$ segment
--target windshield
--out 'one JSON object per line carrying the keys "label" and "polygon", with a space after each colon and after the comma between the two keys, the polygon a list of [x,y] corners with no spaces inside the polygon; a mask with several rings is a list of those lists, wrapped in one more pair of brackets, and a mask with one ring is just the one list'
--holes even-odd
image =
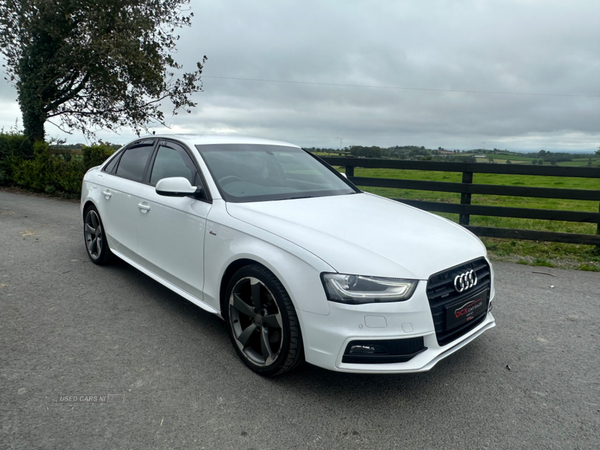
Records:
{"label": "windshield", "polygon": [[197,145],[196,147],[206,163],[224,199],[230,202],[249,202],[352,194],[360,191],[339,175],[301,148],[271,145],[241,144],[220,144],[218,145]]}

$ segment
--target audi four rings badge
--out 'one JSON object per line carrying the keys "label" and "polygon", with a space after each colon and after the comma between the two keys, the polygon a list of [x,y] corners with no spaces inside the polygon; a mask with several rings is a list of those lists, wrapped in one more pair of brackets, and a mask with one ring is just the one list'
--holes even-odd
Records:
{"label": "audi four rings badge", "polygon": [[469,271],[458,275],[454,278],[454,287],[456,291],[460,293],[465,291],[475,286],[478,280],[474,270]]}

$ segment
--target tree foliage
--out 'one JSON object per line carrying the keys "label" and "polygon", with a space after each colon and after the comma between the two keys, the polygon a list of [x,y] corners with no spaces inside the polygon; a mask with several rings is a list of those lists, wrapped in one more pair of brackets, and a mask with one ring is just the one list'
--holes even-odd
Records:
{"label": "tree foliage", "polygon": [[115,130],[125,126],[131,127],[138,133],[152,122],[164,124],[164,115],[160,108],[162,100],[168,99],[172,102],[175,112],[180,109],[188,110],[196,104],[191,99],[192,94],[202,89],[200,76],[206,57],[202,58],[193,72],[181,73],[182,67],[173,58],[179,36],[175,34],[177,28],[190,25],[193,14],[184,10],[190,0],[1,0],[0,5],[0,49],[5,57],[6,78],[16,85],[26,135],[41,141],[44,136],[44,122],[49,121],[63,128],[79,130],[89,136],[93,136],[93,130],[99,128]]}

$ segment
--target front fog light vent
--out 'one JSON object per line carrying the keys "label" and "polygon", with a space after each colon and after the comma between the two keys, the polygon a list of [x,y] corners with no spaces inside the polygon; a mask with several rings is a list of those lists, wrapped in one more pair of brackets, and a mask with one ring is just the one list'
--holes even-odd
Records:
{"label": "front fog light vent", "polygon": [[374,354],[376,350],[374,346],[360,345],[353,345],[350,349],[349,353],[352,354],[363,354],[361,355],[370,354]]}
{"label": "front fog light vent", "polygon": [[422,337],[416,337],[418,338],[386,340],[370,340],[351,341],[347,346],[342,359],[342,363],[369,364],[399,363],[408,361],[427,349],[424,345],[424,341]]}

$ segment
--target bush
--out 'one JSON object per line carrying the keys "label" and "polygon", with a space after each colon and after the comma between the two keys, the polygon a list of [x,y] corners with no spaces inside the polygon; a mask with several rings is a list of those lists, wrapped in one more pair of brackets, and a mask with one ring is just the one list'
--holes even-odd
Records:
{"label": "bush", "polygon": [[79,193],[81,188],[81,184],[85,169],[81,159],[74,158],[66,159],[61,155],[56,155],[52,153],[48,144],[44,142],[36,142],[34,145],[34,157],[30,159],[12,158],[13,180],[17,185],[37,191],[49,193],[60,191],[74,193]]}
{"label": "bush", "polygon": [[48,143],[38,141],[34,144],[31,153],[27,148],[28,140],[18,134],[4,134],[0,135],[0,184],[15,184],[25,188],[47,193],[62,192],[72,194],[80,194],[83,176],[88,169],[102,163],[114,152],[113,148],[101,143],[96,145],[82,147],[83,155],[73,155],[69,152],[59,153],[54,153]]}
{"label": "bush", "polygon": [[33,148],[30,141],[21,134],[12,131],[7,133],[2,131],[0,134],[0,185],[5,185],[12,184],[12,179],[13,175],[11,161],[15,158],[21,159],[33,157]]}
{"label": "bush", "polygon": [[83,163],[87,171],[90,168],[97,166],[103,163],[108,157],[114,153],[114,149],[110,146],[103,143],[94,145],[82,147],[83,159]]}

